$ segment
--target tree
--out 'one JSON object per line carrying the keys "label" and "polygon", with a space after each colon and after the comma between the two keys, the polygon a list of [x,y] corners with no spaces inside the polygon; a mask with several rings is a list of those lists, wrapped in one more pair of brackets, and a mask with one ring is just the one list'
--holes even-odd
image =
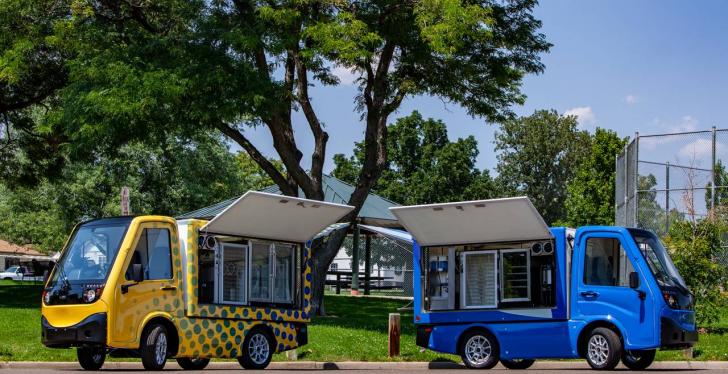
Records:
{"label": "tree", "polygon": [[615,218],[615,182],[616,170],[615,157],[625,146],[627,139],[620,138],[615,131],[597,128],[591,136],[587,154],[583,162],[576,166],[573,179],[567,186],[567,196],[565,201],[566,215],[566,225],[574,227],[585,225],[613,225]]}
{"label": "tree", "polygon": [[725,217],[728,212],[728,186],[728,172],[720,159],[716,163],[714,166],[715,199],[714,206],[711,204],[713,191],[709,182],[706,186],[705,201],[707,210],[711,211],[713,208],[720,217]]}
{"label": "tree", "polygon": [[550,225],[566,217],[566,207],[567,187],[574,177],[577,169],[589,151],[589,136],[587,132],[578,129],[576,117],[559,115],[555,110],[539,110],[528,116],[506,121],[495,135],[496,151],[499,151],[497,168],[498,174],[497,181],[508,194],[528,196],[546,221]]}
{"label": "tree", "polygon": [[[77,156],[89,158],[96,152],[113,153],[122,144],[134,138],[163,139],[168,132],[202,129],[219,131],[246,151],[286,195],[297,195],[299,187],[308,198],[323,199],[322,176],[328,136],[309,88],[315,84],[326,86],[339,84],[331,69],[338,66],[354,71],[359,92],[352,102],[364,122],[363,161],[349,204],[357,207],[345,220],[354,218],[386,165],[387,120],[407,96],[429,94],[461,105],[472,114],[495,122],[511,117],[511,105],[524,102],[519,87],[524,75],[543,71],[539,55],[550,47],[538,30],[541,23],[532,16],[535,0],[461,2],[456,0],[392,1],[363,1],[257,2],[246,0],[199,1],[165,0],[138,3],[127,0],[74,1],[65,13],[53,15],[51,47],[68,53],[61,60],[68,71],[68,82],[53,94],[58,101],[35,129],[42,123],[44,131],[68,142]],[[334,240],[314,253],[314,310],[321,305],[325,272],[341,243]],[[278,170],[247,138],[245,128],[264,125],[270,132],[273,145],[285,169]],[[300,109],[314,142],[310,162],[303,166],[303,154],[293,134],[293,112]],[[20,40],[23,36],[8,27],[9,39]],[[24,0],[11,0],[10,4],[21,4]]]}
{"label": "tree", "polygon": [[721,238],[722,233],[726,230],[724,222],[710,219],[701,219],[694,223],[688,220],[676,220],[670,226],[668,235],[663,239],[679,272],[684,278],[688,287],[694,295],[696,300],[696,320],[699,325],[704,326],[718,319],[721,306],[725,303],[720,290],[726,288],[725,267],[717,262],[717,256],[724,253]]}
{"label": "tree", "polygon": [[44,180],[35,186],[12,186],[0,183],[0,237],[21,244],[32,244],[44,251],[59,251],[71,228],[80,221],[108,216],[120,215],[120,187],[129,186],[131,194],[131,211],[135,214],[164,214],[174,216],[242,193],[249,189],[257,189],[270,185],[271,181],[244,153],[234,156],[219,139],[204,136],[193,140],[186,140],[174,137],[167,140],[163,146],[151,147],[137,142],[124,145],[113,158],[102,157],[91,163],[79,162],[68,162],[57,178]]}
{"label": "tree", "polygon": [[[387,143],[388,161],[387,166],[374,188],[379,195],[402,204],[410,205],[489,198],[495,196],[495,186],[487,170],[481,172],[475,165],[478,152],[478,143],[472,136],[452,142],[448,139],[446,126],[444,122],[432,119],[425,119],[416,111],[409,116],[397,119],[395,123],[389,125],[387,130],[389,134]],[[332,175],[353,184],[363,165],[363,143],[356,143],[354,154],[348,158],[341,154],[334,155],[335,168]]]}

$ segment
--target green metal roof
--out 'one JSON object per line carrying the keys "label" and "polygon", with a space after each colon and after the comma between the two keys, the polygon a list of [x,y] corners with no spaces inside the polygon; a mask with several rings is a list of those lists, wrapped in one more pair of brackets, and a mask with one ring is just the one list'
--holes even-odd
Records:
{"label": "green metal roof", "polygon": [[[400,206],[400,205],[384,198],[370,192],[358,216],[360,222],[367,224],[371,224],[388,227],[399,227],[396,217],[391,214],[388,208]],[[350,197],[354,191],[355,187],[332,176],[324,174],[322,186],[324,191],[324,201],[342,204],[347,204]],[[193,211],[185,213],[177,217],[177,219],[188,219],[192,218],[203,219],[210,219],[220,213],[228,206],[237,200],[239,196]],[[263,189],[260,191],[270,193],[281,194],[279,187],[276,184]],[[299,197],[305,197],[303,191],[299,190]]]}

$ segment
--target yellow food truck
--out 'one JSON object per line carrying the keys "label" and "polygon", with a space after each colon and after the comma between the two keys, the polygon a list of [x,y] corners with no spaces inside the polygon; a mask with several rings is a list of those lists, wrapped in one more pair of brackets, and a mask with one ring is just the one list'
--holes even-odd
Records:
{"label": "yellow food truck", "polygon": [[352,210],[349,206],[258,192],[248,192],[209,221],[193,219],[177,221],[170,217],[148,216],[105,218],[79,224],[74,230],[43,291],[42,312],[42,341],[47,347],[62,348],[76,347],[78,361],[85,370],[101,369],[107,354],[113,357],[139,357],[147,370],[162,370],[168,358],[175,358],[183,369],[203,369],[211,358],[236,358],[244,368],[261,369],[268,365],[274,353],[294,349],[308,342],[306,323],[310,320],[312,267],[310,241],[314,236]]}

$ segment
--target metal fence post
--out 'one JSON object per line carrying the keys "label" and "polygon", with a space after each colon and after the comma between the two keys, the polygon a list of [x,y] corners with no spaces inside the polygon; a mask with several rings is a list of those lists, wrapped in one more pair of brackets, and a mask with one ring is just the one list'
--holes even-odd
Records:
{"label": "metal fence post", "polygon": [[670,202],[669,198],[670,192],[670,162],[666,162],[665,167],[666,169],[665,174],[666,178],[666,182],[665,193],[666,193],[665,204],[666,221],[665,222],[666,228],[666,232],[669,231],[670,221],[670,214],[669,210]]}
{"label": "metal fence post", "polygon": [[713,212],[714,212],[716,196],[715,183],[715,178],[716,156],[716,134],[717,134],[715,125],[712,128],[712,145],[711,180],[711,203],[710,201],[711,212],[709,213],[709,217],[713,217]]}
{"label": "metal fence post", "polygon": [[629,188],[628,177],[629,173],[628,166],[629,165],[628,161],[629,157],[629,144],[627,144],[624,149],[623,165],[624,173],[623,179],[624,187],[624,224],[626,227],[630,227],[629,216]]}
{"label": "metal fence post", "polygon": [[636,131],[635,136],[634,161],[634,187],[633,194],[634,204],[633,227],[638,227],[637,219],[638,211],[638,200],[639,168],[639,145],[640,135],[638,131]]}

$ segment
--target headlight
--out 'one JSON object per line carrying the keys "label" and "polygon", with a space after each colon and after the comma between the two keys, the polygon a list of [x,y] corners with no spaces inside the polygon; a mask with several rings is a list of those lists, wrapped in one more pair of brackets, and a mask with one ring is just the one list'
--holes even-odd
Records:
{"label": "headlight", "polygon": [[46,305],[50,303],[51,293],[52,292],[44,291],[43,294],[43,299]]}
{"label": "headlight", "polygon": [[671,308],[679,308],[679,306],[677,298],[672,292],[667,291],[663,291],[663,297],[667,305]]}

